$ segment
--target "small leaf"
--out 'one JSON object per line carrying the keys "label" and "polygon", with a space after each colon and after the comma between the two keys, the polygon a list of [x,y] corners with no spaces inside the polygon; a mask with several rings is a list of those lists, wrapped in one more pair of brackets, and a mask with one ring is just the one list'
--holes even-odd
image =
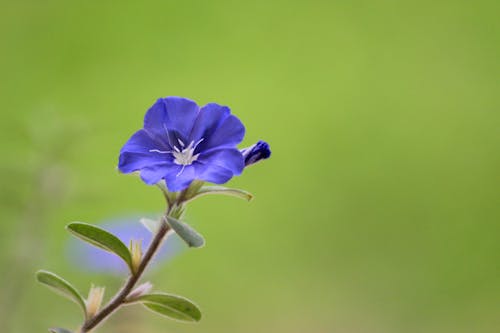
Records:
{"label": "small leaf", "polygon": [[195,247],[197,248],[202,247],[205,243],[204,237],[191,227],[185,223],[174,218],[169,216],[167,216],[168,223],[172,228],[179,236],[181,238],[191,247]]}
{"label": "small leaf", "polygon": [[217,194],[231,196],[235,197],[249,201],[252,200],[253,196],[252,194],[246,191],[239,189],[229,188],[222,186],[203,186],[195,195],[190,198],[190,200],[206,195],[213,194]]}
{"label": "small leaf", "polygon": [[47,286],[54,291],[68,298],[78,304],[86,314],[86,308],[85,303],[83,298],[80,294],[71,284],[55,274],[54,273],[42,270],[39,270],[36,274],[37,281]]}
{"label": "small leaf", "polygon": [[141,224],[153,234],[157,234],[156,233],[163,222],[163,220],[155,220],[147,218],[141,218],[140,221]]}
{"label": "small leaf", "polygon": [[131,255],[126,245],[118,238],[109,232],[90,224],[78,222],[73,222],[65,227],[75,236],[97,247],[116,254],[124,260],[131,269],[132,265]]}
{"label": "small leaf", "polygon": [[62,328],[51,328],[50,327],[49,332],[54,333],[72,333],[72,332],[66,329]]}
{"label": "small leaf", "polygon": [[144,306],[153,311],[173,319],[188,322],[199,321],[201,318],[201,313],[198,307],[191,301],[183,297],[175,295],[162,293],[155,293],[153,294],[147,294],[138,298],[137,301],[141,302]]}

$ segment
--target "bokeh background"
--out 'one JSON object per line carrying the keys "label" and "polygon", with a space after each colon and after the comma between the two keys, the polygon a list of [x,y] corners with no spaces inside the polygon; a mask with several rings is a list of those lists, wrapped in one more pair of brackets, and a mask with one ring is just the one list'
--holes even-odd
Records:
{"label": "bokeh background", "polygon": [[500,328],[500,196],[499,1],[490,1],[164,1],[4,1],[0,1],[0,150],[0,331],[17,333],[42,332],[54,325],[75,329],[80,323],[78,307],[34,282],[33,272],[42,267],[60,273],[86,294],[91,281],[107,285],[108,297],[118,288],[122,278],[88,271],[67,259],[70,238],[63,225],[75,220],[93,223],[143,214],[159,214],[165,207],[160,192],[116,171],[118,150],[128,137],[141,126],[144,112],[158,97],[172,95],[189,97],[201,104],[213,102],[229,105],[248,127],[243,147],[263,138],[272,145],[273,158],[248,170],[229,184],[252,191],[256,197],[250,204],[233,198],[206,197],[190,206],[187,218],[208,240],[204,250],[184,250],[149,274],[157,289],[182,294],[198,302],[205,318],[197,325],[181,324],[154,315],[137,306],[120,311],[98,333],[155,332],[391,333],[498,332]]}

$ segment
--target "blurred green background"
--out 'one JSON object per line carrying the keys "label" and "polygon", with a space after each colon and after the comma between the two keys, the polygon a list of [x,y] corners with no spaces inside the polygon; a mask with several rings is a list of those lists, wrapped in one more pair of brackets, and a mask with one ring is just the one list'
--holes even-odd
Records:
{"label": "blurred green background", "polygon": [[63,226],[74,219],[96,224],[103,220],[145,212],[159,213],[165,208],[161,194],[134,177],[121,175],[115,170],[119,148],[142,123],[144,112],[159,97],[173,95],[188,97],[202,104],[213,101],[230,106],[248,127],[243,147],[263,138],[271,144],[274,156],[231,181],[230,185],[250,190],[257,197],[250,204],[233,198],[207,197],[191,205],[187,217],[209,242],[203,250],[185,250],[165,266],[149,274],[157,289],[182,294],[198,302],[205,315],[198,325],[175,323],[133,306],[120,311],[98,332],[203,332],[426,333],[497,332],[500,328],[500,186],[499,1],[70,1],[2,1],[0,4],[0,128],[1,132],[0,197],[0,332],[43,332],[55,325],[76,329],[80,321],[77,307],[34,282],[33,272],[42,267],[62,274],[86,294],[91,281],[108,286],[108,297],[118,288],[121,279],[78,271],[65,254],[70,237]]}

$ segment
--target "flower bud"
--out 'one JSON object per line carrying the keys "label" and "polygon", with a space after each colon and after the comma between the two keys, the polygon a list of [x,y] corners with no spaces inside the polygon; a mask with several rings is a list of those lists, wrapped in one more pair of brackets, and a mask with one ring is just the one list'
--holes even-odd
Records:
{"label": "flower bud", "polygon": [[146,294],[150,292],[153,287],[153,285],[149,282],[145,282],[134,289],[129,295],[126,300],[128,302],[132,302],[134,301],[141,296]]}
{"label": "flower bud", "polygon": [[132,268],[134,273],[137,272],[137,268],[138,269],[141,262],[142,256],[142,245],[141,241],[133,240],[131,240],[130,245],[131,256],[132,262]]}
{"label": "flower bud", "polygon": [[97,287],[93,285],[92,285],[90,289],[88,297],[85,303],[86,303],[86,310],[87,316],[88,318],[92,318],[99,310],[101,306],[105,290],[105,288],[103,287]]}
{"label": "flower bud", "polygon": [[261,160],[269,158],[271,154],[270,148],[268,143],[264,141],[258,141],[257,143],[251,146],[241,150],[241,152],[244,158],[245,166],[248,166],[252,164],[256,163]]}

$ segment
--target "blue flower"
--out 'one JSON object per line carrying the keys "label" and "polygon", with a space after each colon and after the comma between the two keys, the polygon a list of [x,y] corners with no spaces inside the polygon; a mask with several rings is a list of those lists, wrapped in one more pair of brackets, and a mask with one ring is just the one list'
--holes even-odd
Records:
{"label": "blue flower", "polygon": [[245,132],[245,128],[239,119],[231,114],[228,107],[210,103],[200,108],[195,102],[185,98],[175,97],[159,98],[156,103],[148,110],[145,116],[143,129],[136,132],[125,144],[120,152],[118,169],[124,173],[139,171],[142,179],[145,183],[152,185],[164,179],[169,190],[175,192],[187,188],[194,179],[220,184],[227,182],[235,175],[240,175],[245,165],[243,155],[236,147],[243,139]]}
{"label": "blue flower", "polygon": [[271,151],[268,143],[264,141],[258,141],[257,143],[251,146],[241,150],[242,156],[243,154],[245,166],[249,166],[250,165],[258,162],[261,160],[269,158],[271,154]]}

